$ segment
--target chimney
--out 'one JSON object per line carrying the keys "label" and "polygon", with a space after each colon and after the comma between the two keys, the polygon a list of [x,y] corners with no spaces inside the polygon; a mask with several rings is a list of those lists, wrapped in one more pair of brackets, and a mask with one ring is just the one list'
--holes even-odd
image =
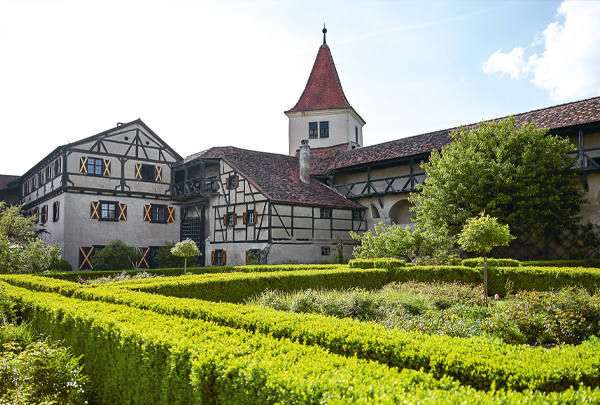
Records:
{"label": "chimney", "polygon": [[301,145],[299,149],[299,160],[300,164],[299,175],[301,181],[306,184],[310,184],[310,151],[309,140],[305,139],[301,141]]}

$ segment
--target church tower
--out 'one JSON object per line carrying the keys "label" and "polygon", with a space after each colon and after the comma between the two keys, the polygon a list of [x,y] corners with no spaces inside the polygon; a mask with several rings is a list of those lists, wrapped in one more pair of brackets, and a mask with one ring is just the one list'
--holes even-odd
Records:
{"label": "church tower", "polygon": [[289,119],[289,155],[294,156],[299,148],[303,139],[308,139],[311,149],[326,148],[345,144],[352,148],[363,146],[363,135],[362,130],[365,122],[349,103],[343,91],[330,50],[326,42],[326,28],[323,28],[323,43],[319,50],[305,88],[296,105],[291,109],[285,112]]}

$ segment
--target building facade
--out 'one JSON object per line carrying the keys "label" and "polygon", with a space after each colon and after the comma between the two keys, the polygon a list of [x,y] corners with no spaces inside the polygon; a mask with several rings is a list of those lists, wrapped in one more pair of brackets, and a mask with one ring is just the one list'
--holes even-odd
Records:
{"label": "building facade", "polygon": [[[139,268],[152,267],[155,251],[167,242],[192,238],[203,252],[196,265],[239,265],[252,262],[275,264],[332,262],[340,245],[345,256],[351,256],[354,241],[349,236],[350,231],[360,233],[373,229],[376,223],[411,225],[412,207],[407,198],[426,178],[422,165],[434,150],[440,150],[452,141],[453,128],[364,147],[363,132],[364,120],[350,104],[344,93],[329,47],[323,40],[305,88],[294,107],[284,112],[289,118],[289,149],[287,155],[226,147],[213,148],[182,158],[139,119],[71,144],[60,146],[21,176],[0,176],[0,197],[9,202],[21,202],[27,214],[37,214],[39,226],[49,231],[44,237],[47,243],[60,243],[64,257],[77,269],[90,269],[92,254],[116,238],[145,252]],[[581,207],[582,220],[600,230],[600,96],[515,115],[517,126],[534,121],[552,134],[568,138],[574,146],[582,187],[587,193],[589,203]],[[504,254],[521,259],[570,258],[578,236],[565,234],[565,240],[547,249],[534,239],[518,240],[514,249]],[[592,246],[577,250],[576,255],[600,255],[599,247]]]}

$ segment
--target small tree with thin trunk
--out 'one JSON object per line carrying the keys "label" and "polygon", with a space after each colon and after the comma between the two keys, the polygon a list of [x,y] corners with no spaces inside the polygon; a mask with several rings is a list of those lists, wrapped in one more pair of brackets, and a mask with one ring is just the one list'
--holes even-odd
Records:
{"label": "small tree with thin trunk", "polygon": [[171,253],[176,256],[185,258],[184,265],[184,274],[187,275],[187,258],[189,257],[202,255],[201,254],[195,242],[189,238],[185,240],[180,242],[179,242],[171,249]]}
{"label": "small tree with thin trunk", "polygon": [[487,286],[487,259],[486,255],[495,247],[500,246],[507,246],[515,237],[510,234],[508,225],[503,225],[499,224],[496,218],[481,213],[479,216],[467,219],[466,223],[459,235],[459,243],[464,250],[478,253],[484,256],[484,302],[487,307],[487,297],[488,293]]}

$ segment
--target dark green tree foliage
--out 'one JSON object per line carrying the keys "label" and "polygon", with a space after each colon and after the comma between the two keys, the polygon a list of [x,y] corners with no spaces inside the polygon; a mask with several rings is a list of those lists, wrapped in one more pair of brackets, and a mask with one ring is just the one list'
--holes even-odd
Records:
{"label": "dark green tree foliage", "polygon": [[572,169],[576,160],[566,154],[574,150],[567,139],[547,135],[548,129],[538,129],[535,123],[524,124],[519,130],[515,126],[515,119],[511,117],[499,122],[483,122],[473,129],[462,127],[451,135],[456,141],[439,151],[432,152],[429,162],[422,164],[428,176],[424,185],[419,187],[421,192],[411,195],[411,201],[418,204],[414,209],[418,226],[429,229],[447,226],[450,234],[457,235],[468,219],[484,212],[515,229],[540,236],[558,235],[562,229],[575,229],[578,225],[580,204],[587,202],[584,192],[580,189],[578,174]]}
{"label": "dark green tree foliage", "polygon": [[184,265],[185,258],[176,256],[171,253],[171,249],[175,247],[176,242],[165,242],[165,246],[162,246],[157,252],[155,259],[158,263],[158,268],[176,268],[183,267]]}
{"label": "dark green tree foliage", "polygon": [[142,259],[142,253],[135,247],[127,245],[119,239],[116,239],[97,252],[92,259],[92,265],[95,270],[117,270],[132,269],[136,267],[136,262]]}

